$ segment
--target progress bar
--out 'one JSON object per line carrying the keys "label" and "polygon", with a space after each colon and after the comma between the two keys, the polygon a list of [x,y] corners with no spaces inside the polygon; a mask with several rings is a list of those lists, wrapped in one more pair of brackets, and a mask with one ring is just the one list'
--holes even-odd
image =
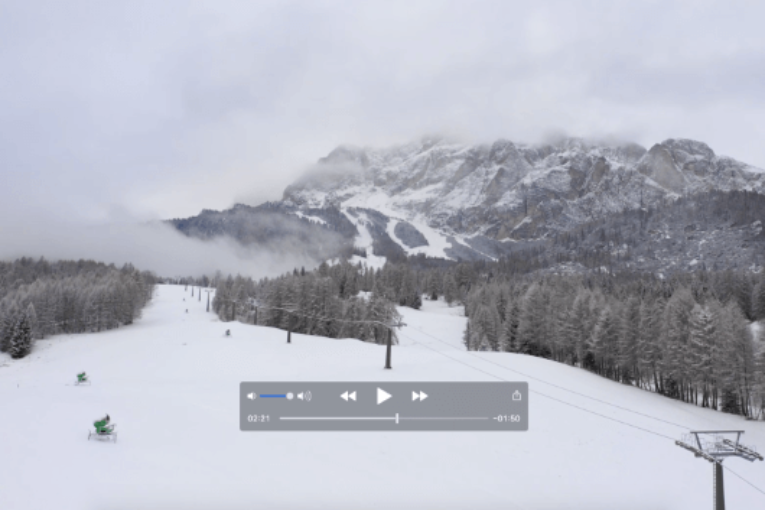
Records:
{"label": "progress bar", "polygon": [[391,417],[279,417],[280,420],[295,420],[310,421],[315,420],[332,421],[349,420],[347,421],[360,420],[423,420],[489,420],[489,417],[404,417],[395,416]]}
{"label": "progress bar", "polygon": [[392,420],[394,421],[398,418],[394,417],[279,417],[280,420],[291,421],[313,421],[317,420],[326,421],[336,421],[373,420]]}

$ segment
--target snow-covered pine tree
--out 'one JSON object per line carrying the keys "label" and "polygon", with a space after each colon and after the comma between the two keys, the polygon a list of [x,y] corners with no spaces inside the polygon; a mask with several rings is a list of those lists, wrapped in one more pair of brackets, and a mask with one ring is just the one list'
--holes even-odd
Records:
{"label": "snow-covered pine tree", "polygon": [[282,291],[282,303],[281,308],[290,311],[284,311],[281,316],[281,321],[278,327],[285,330],[296,332],[301,331],[298,327],[301,320],[304,319],[299,315],[304,312],[298,309],[299,295],[299,279],[294,277],[285,277],[279,281]]}
{"label": "snow-covered pine tree", "polygon": [[330,338],[337,338],[339,335],[343,324],[341,320],[343,316],[343,302],[337,295],[331,295],[328,300],[324,315],[329,319],[327,322],[327,336]]}
{"label": "snow-covered pine tree", "polygon": [[498,351],[499,347],[501,331],[501,321],[498,313],[496,307],[492,306],[485,309],[484,320],[485,321],[484,330],[486,334],[486,340],[488,343],[488,350],[494,351]]}
{"label": "snow-covered pine tree", "polygon": [[[235,281],[234,292],[234,320],[246,320],[247,318],[250,307],[245,281],[242,277],[238,275]],[[201,292],[200,288],[197,292]]]}
{"label": "snow-covered pine tree", "polygon": [[358,338],[365,341],[367,339],[360,337],[363,330],[360,326],[360,322],[363,318],[362,307],[363,306],[359,298],[352,298],[348,301],[342,323],[338,334],[338,338]]}
{"label": "snow-covered pine tree", "polygon": [[619,328],[618,323],[610,306],[606,305],[601,312],[593,332],[590,349],[593,354],[598,373],[607,377],[613,378],[615,373],[618,350]]}
{"label": "snow-covered pine tree", "polygon": [[619,346],[619,364],[621,368],[622,381],[632,383],[640,379],[638,358],[639,354],[640,314],[640,300],[636,297],[632,296],[627,301],[622,310],[620,329]]}
{"label": "snow-covered pine tree", "polygon": [[408,269],[401,273],[401,290],[399,300],[399,304],[402,306],[406,306],[415,309],[420,309],[422,304],[421,301],[421,293],[418,287],[414,273]]}
{"label": "snow-covered pine tree", "polygon": [[584,289],[580,289],[577,293],[572,306],[566,326],[566,336],[571,345],[572,352],[572,363],[581,366],[589,337],[590,334],[588,325],[591,321],[590,314],[590,293]]}
{"label": "snow-covered pine tree", "polygon": [[478,347],[476,350],[485,352],[493,350],[491,346],[487,336],[483,335],[480,339]]}
{"label": "snow-covered pine tree", "polygon": [[[400,320],[400,316],[391,302],[382,295],[382,292],[376,283],[368,303],[367,320],[375,322],[371,327],[373,332],[373,338],[376,343],[383,344],[387,343],[387,336],[390,328]],[[392,339],[393,343],[397,343],[397,336],[392,329]]]}
{"label": "snow-covered pine tree", "polygon": [[462,337],[463,344],[468,351],[471,350],[471,337],[473,328],[471,326],[471,322],[469,319],[466,324],[466,327],[463,333],[463,339]]}
{"label": "snow-covered pine tree", "polygon": [[556,361],[572,364],[574,353],[573,346],[569,339],[568,328],[571,319],[570,316],[571,311],[568,304],[568,296],[561,295],[553,299],[553,302],[549,308],[549,312],[551,316],[548,326],[548,333],[549,343],[552,353],[552,358]]}
{"label": "snow-covered pine tree", "polygon": [[507,304],[507,308],[505,314],[505,320],[502,324],[502,330],[500,340],[500,350],[507,352],[517,352],[518,347],[517,340],[517,334],[520,311],[517,299],[510,299]]}
{"label": "snow-covered pine tree", "polygon": [[445,301],[450,305],[459,299],[459,294],[456,281],[455,280],[451,273],[447,273],[444,278],[443,285],[443,289]]}
{"label": "snow-covered pine tree", "polygon": [[486,328],[489,322],[488,317],[488,311],[485,305],[479,304],[472,314],[471,321],[473,325],[467,338],[467,346],[468,350],[475,351],[479,350],[485,339],[487,340],[487,336]]}
{"label": "snow-covered pine tree", "polygon": [[427,277],[426,284],[426,289],[429,299],[433,300],[437,300],[439,295],[439,291],[438,278],[435,272],[430,272]]}
{"label": "snow-covered pine tree", "polygon": [[754,348],[747,322],[738,304],[732,300],[722,310],[720,316],[720,338],[722,345],[722,356],[720,368],[723,398],[723,407],[728,408],[728,412],[733,412],[732,395],[735,395],[738,402],[738,413],[748,416],[750,412],[751,395],[754,367]]}
{"label": "snow-covered pine tree", "polygon": [[527,290],[522,299],[518,331],[518,348],[521,353],[550,358],[550,351],[547,345],[547,323],[548,317],[545,297],[542,289],[538,283],[534,283]]}
{"label": "snow-covered pine tree", "polygon": [[4,308],[4,312],[0,322],[0,352],[6,352],[10,349],[11,341],[13,337],[17,321],[20,314],[18,304],[14,302],[8,302],[4,300],[5,305]]}
{"label": "snow-covered pine tree", "polygon": [[661,370],[669,379],[669,383],[672,387],[668,389],[669,396],[687,401],[689,396],[688,389],[688,367],[686,363],[688,352],[689,327],[691,311],[695,305],[695,301],[690,291],[684,287],[680,287],[673,294],[667,303],[664,314],[662,338],[663,342],[663,349],[661,365]]}
{"label": "snow-covered pine tree", "polygon": [[696,304],[691,312],[688,357],[686,361],[690,366],[689,371],[690,381],[695,387],[694,401],[698,406],[697,397],[700,390],[702,398],[702,407],[709,407],[711,403],[711,395],[714,382],[714,365],[712,357],[715,351],[716,329],[716,319],[708,307]]}
{"label": "snow-covered pine tree", "polygon": [[37,313],[34,304],[30,301],[25,312],[28,320],[31,331],[31,336],[32,340],[42,339],[42,336],[39,327]]}
{"label": "snow-covered pine tree", "polygon": [[312,334],[316,319],[311,316],[311,301],[315,285],[315,279],[311,276],[307,276],[303,275],[295,279],[292,284],[294,288],[292,292],[297,294],[296,303],[296,309],[299,314],[296,318],[296,331],[307,334]]}
{"label": "snow-covered pine tree", "polygon": [[347,272],[347,278],[345,283],[344,292],[345,295],[342,297],[348,298],[352,298],[358,295],[360,282],[359,283],[360,277],[357,270],[352,266],[348,266]]}
{"label": "snow-covered pine tree", "polygon": [[733,296],[739,306],[741,311],[748,320],[753,320],[753,305],[752,300],[753,296],[754,284],[751,273],[745,271],[734,273],[733,286]]}
{"label": "snow-covered pine tree", "polygon": [[662,332],[661,320],[666,303],[661,297],[657,299],[646,299],[641,304],[640,313],[639,358],[639,372],[644,375],[644,383],[646,387],[651,388],[656,392],[663,393],[662,381],[659,374],[662,352],[661,336]]}
{"label": "snow-covered pine tree", "polygon": [[31,350],[32,346],[32,334],[30,324],[25,312],[22,312],[18,317],[16,322],[11,332],[11,337],[8,352],[12,358],[17,359],[25,357]]}

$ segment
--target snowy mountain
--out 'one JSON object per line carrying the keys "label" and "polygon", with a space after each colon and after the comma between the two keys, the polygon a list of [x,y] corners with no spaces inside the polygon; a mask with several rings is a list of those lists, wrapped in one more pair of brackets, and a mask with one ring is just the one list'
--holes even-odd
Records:
{"label": "snowy mountain", "polygon": [[[714,153],[705,143],[672,138],[647,149],[635,144],[607,144],[567,138],[551,144],[529,145],[500,140],[490,145],[467,146],[442,139],[425,139],[404,145],[380,149],[341,146],[319,161],[312,170],[285,190],[282,202],[251,208],[241,205],[224,212],[207,211],[195,218],[173,221],[176,227],[191,236],[232,235],[244,242],[275,235],[286,237],[281,225],[294,234],[294,222],[300,219],[311,233],[294,237],[316,239],[316,232],[329,231],[343,238],[317,244],[309,251],[325,258],[333,255],[346,257],[351,251],[371,265],[419,254],[449,259],[489,260],[527,248],[545,246],[553,237],[630,210],[657,211],[681,197],[692,197],[712,191],[740,191],[765,192],[765,171]],[[266,207],[271,228],[262,226]],[[211,230],[208,225],[214,216],[217,227]],[[248,233],[255,227],[257,235]],[[275,214],[283,218],[275,222]]]}
{"label": "snowy mountain", "polygon": [[[285,509],[505,509],[695,509],[709,507],[712,494],[712,466],[673,444],[688,430],[728,429],[745,431],[745,443],[765,448],[763,424],[697,407],[605,379],[588,372],[548,360],[518,354],[465,352],[460,339],[466,319],[443,303],[426,302],[423,311],[401,308],[406,324],[393,351],[393,370],[383,370],[384,347],[375,344],[292,334],[292,344],[285,343],[285,331],[237,323],[221,323],[181,286],[160,285],[144,316],[131,326],[88,335],[62,335],[39,341],[32,356],[15,361],[0,353],[0,481],[0,506],[5,509],[188,508],[244,509],[256,506]],[[239,383],[247,381],[490,381],[499,379],[530,382],[530,429],[526,432],[259,433],[239,431]],[[761,509],[765,497],[726,470],[726,498],[729,509]],[[87,441],[87,431],[107,412],[120,435],[116,444]],[[728,459],[723,465],[761,487],[765,463]],[[75,374],[86,369],[92,386],[72,386]]]}
{"label": "snowy mountain", "polygon": [[[444,254],[444,240],[455,248],[455,241],[481,252],[479,241],[491,243],[534,239],[569,230],[577,225],[628,209],[655,207],[665,199],[711,190],[734,190],[765,191],[765,171],[716,154],[704,143],[688,140],[667,140],[647,150],[635,144],[612,145],[592,143],[577,139],[564,139],[555,144],[533,146],[500,140],[490,145],[467,146],[429,139],[397,147],[381,149],[340,147],[319,162],[316,170],[285,190],[284,202],[302,207],[322,208],[336,207],[349,212],[352,208],[373,209],[391,219],[387,232],[408,253]],[[419,229],[425,238],[436,231],[442,245],[424,247],[422,239],[412,242]]]}

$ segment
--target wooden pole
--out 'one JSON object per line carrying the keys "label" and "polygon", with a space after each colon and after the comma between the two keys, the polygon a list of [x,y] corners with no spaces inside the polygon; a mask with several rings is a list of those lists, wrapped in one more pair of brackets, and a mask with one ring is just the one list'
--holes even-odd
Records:
{"label": "wooden pole", "polygon": [[291,329],[288,329],[287,344],[291,343]]}
{"label": "wooden pole", "polygon": [[386,362],[385,369],[392,369],[391,362],[392,339],[392,331],[389,327],[388,330],[387,342],[386,351]]}

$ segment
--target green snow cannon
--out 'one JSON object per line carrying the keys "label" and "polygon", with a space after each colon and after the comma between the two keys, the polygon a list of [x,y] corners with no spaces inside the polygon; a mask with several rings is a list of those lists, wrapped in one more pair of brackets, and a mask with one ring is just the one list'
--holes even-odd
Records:
{"label": "green snow cannon", "polygon": [[93,424],[95,428],[95,433],[91,432],[88,433],[88,439],[94,438],[94,439],[111,441],[116,442],[117,434],[114,430],[115,424],[112,423],[108,414],[103,418],[96,421]]}
{"label": "green snow cannon", "polygon": [[98,434],[108,433],[107,423],[108,425],[108,421],[107,419],[104,419],[94,422],[94,425]]}

